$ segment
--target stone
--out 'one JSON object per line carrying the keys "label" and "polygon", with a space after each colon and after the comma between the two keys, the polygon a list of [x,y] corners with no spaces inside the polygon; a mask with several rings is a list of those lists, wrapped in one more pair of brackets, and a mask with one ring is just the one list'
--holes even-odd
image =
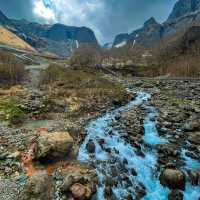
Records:
{"label": "stone", "polygon": [[17,151],[13,153],[12,152],[9,156],[8,154],[8,158],[10,158],[19,159],[21,155],[22,154],[18,151]]}
{"label": "stone", "polygon": [[95,153],[95,146],[94,142],[90,140],[86,146],[87,151],[92,154],[93,153]]}
{"label": "stone", "polygon": [[94,170],[90,170],[80,165],[73,165],[75,166],[68,168],[70,169],[65,169],[62,171],[62,175],[64,178],[63,184],[62,185],[60,189],[61,193],[67,197],[72,197],[76,199],[90,199],[91,195],[96,192],[96,188],[97,182],[98,182],[96,173]]}
{"label": "stone", "polygon": [[179,190],[172,190],[169,195],[168,198],[170,200],[183,200],[183,193]]}
{"label": "stone", "polygon": [[52,181],[51,177],[47,174],[43,172],[35,174],[33,176],[29,178],[29,179],[25,185],[22,192],[20,196],[20,200],[52,200],[53,198],[53,193],[54,193]]}
{"label": "stone", "polygon": [[137,176],[137,173],[135,169],[133,168],[131,169],[131,173],[133,176]]}
{"label": "stone", "polygon": [[51,132],[53,133],[46,132],[42,132],[39,136],[37,140],[37,150],[36,157],[37,159],[41,159],[46,158],[51,160],[51,159],[60,157],[69,156],[69,155],[71,152],[73,145],[74,142],[73,139],[68,132]]}
{"label": "stone", "polygon": [[200,185],[200,170],[198,171],[193,171],[189,172],[189,176],[190,182],[193,183],[191,184],[196,186]]}
{"label": "stone", "polygon": [[179,189],[184,190],[185,188],[185,176],[182,171],[174,169],[165,169],[160,176],[160,181],[163,186],[166,186],[171,189]]}
{"label": "stone", "polygon": [[192,143],[200,145],[200,132],[194,132],[190,133],[188,140]]}
{"label": "stone", "polygon": [[86,191],[86,190],[85,186],[79,183],[77,183],[73,185],[70,187],[70,190],[74,198],[79,199],[85,199]]}
{"label": "stone", "polygon": [[70,188],[73,184],[75,181],[73,176],[67,176],[64,180],[63,185],[61,187],[61,192],[64,193],[68,192]]}
{"label": "stone", "polygon": [[198,131],[200,128],[200,124],[199,120],[195,118],[190,118],[192,119],[187,120],[184,125],[183,128],[185,131]]}

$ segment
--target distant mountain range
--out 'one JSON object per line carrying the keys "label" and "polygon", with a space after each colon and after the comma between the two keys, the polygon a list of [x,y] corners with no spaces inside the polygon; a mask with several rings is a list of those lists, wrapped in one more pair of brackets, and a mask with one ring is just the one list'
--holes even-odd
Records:
{"label": "distant mountain range", "polygon": [[39,51],[44,52],[52,53],[61,56],[68,56],[73,53],[74,49],[78,48],[80,44],[85,43],[98,44],[98,42],[93,31],[86,27],[81,27],[67,26],[62,24],[46,25],[41,24],[27,21],[28,20],[15,20],[7,18],[0,10],[0,24],[18,36],[30,45]]}
{"label": "distant mountain range", "polygon": [[[84,27],[67,26],[62,24],[57,24],[49,25],[32,22],[23,19],[21,20],[16,20],[7,18],[0,10],[0,24],[17,36],[23,40],[35,49],[40,52],[55,54],[63,57],[70,56],[79,45],[85,43],[90,44],[94,44],[98,45],[98,42],[94,33],[90,28]],[[108,43],[103,46],[104,48],[109,49],[114,47],[119,48],[124,46],[127,44],[134,46],[151,47],[157,43],[161,40],[172,36],[178,32],[181,32],[182,30],[186,30],[193,25],[197,26],[200,25],[200,0],[178,0],[173,9],[167,20],[161,24],[156,21],[153,17],[147,20],[141,28],[136,30],[131,33],[125,33],[117,35],[112,43]]]}
{"label": "distant mountain range", "polygon": [[134,46],[136,44],[140,45],[144,47],[150,47],[162,39],[172,36],[173,34],[186,29],[193,25],[200,25],[200,0],[179,0],[175,5],[171,13],[166,21],[162,24],[159,23],[152,17],[144,23],[143,27],[137,30],[136,30],[129,34],[127,33],[120,34],[115,37],[112,47],[121,47],[128,43],[133,45]]}

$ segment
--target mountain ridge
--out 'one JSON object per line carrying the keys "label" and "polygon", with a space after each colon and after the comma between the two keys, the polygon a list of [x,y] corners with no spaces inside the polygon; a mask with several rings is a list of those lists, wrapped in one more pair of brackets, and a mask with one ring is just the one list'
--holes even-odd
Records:
{"label": "mountain ridge", "polygon": [[122,37],[122,34],[117,35],[114,40],[113,44],[113,48],[114,47],[120,43],[117,41],[120,35],[120,40],[127,43],[131,43],[135,44],[136,43],[144,47],[150,47],[162,39],[171,35],[175,34],[175,33],[192,25],[199,25],[200,23],[200,0],[180,0],[175,3],[175,4],[168,18],[161,24],[156,21],[154,17],[152,17],[145,22],[142,28],[136,30],[129,34],[125,32],[126,37]]}
{"label": "mountain ridge", "polygon": [[4,26],[23,40],[38,50],[38,51],[51,53],[56,54],[62,57],[70,56],[73,52],[80,44],[85,43],[89,43],[93,44],[98,45],[98,42],[94,33],[92,29],[85,27],[68,26],[63,24],[51,24],[53,25],[42,24],[34,22],[30,22],[24,19],[20,20],[10,19],[5,16],[1,10],[0,12],[0,25]]}

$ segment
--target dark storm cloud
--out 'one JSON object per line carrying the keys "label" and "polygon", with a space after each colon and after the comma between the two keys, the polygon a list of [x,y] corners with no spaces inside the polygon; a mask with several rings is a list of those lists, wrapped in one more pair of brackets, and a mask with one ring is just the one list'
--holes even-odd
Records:
{"label": "dark storm cloud", "polygon": [[[153,16],[160,22],[164,21],[168,16],[176,0],[53,0],[47,1],[52,2],[52,6],[53,12],[55,16],[51,16],[52,12],[50,16],[53,22],[61,22],[67,24],[78,26],[88,26],[92,28],[95,32],[101,42],[112,41],[115,35],[121,33],[126,32],[130,32],[139,27],[143,25],[144,21]],[[0,0],[0,7],[3,12],[10,17],[15,18],[25,18],[29,20],[44,22],[47,21],[48,23],[50,19],[44,18],[48,16],[40,13],[47,12],[42,8],[41,8],[42,0]],[[36,4],[42,11],[40,12],[33,12]],[[49,13],[49,10],[46,11]]]}

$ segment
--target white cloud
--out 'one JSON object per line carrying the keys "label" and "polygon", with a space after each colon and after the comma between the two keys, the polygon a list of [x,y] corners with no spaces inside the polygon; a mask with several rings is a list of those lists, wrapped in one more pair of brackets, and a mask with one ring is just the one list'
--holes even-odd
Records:
{"label": "white cloud", "polygon": [[94,30],[98,38],[102,39],[102,35],[100,30],[97,26],[96,20],[98,20],[99,19],[95,18],[96,14],[102,12],[104,5],[104,1],[100,0],[85,0],[87,1],[79,0],[32,0],[33,2],[33,12],[36,17],[40,18],[47,22],[48,23],[52,23],[59,22],[67,25],[78,26],[85,26],[89,27]]}
{"label": "white cloud", "polygon": [[49,7],[46,7],[43,2],[42,0],[35,0],[33,3],[33,13],[40,18],[44,18],[48,23],[52,22],[56,20],[56,17],[53,10]]}

